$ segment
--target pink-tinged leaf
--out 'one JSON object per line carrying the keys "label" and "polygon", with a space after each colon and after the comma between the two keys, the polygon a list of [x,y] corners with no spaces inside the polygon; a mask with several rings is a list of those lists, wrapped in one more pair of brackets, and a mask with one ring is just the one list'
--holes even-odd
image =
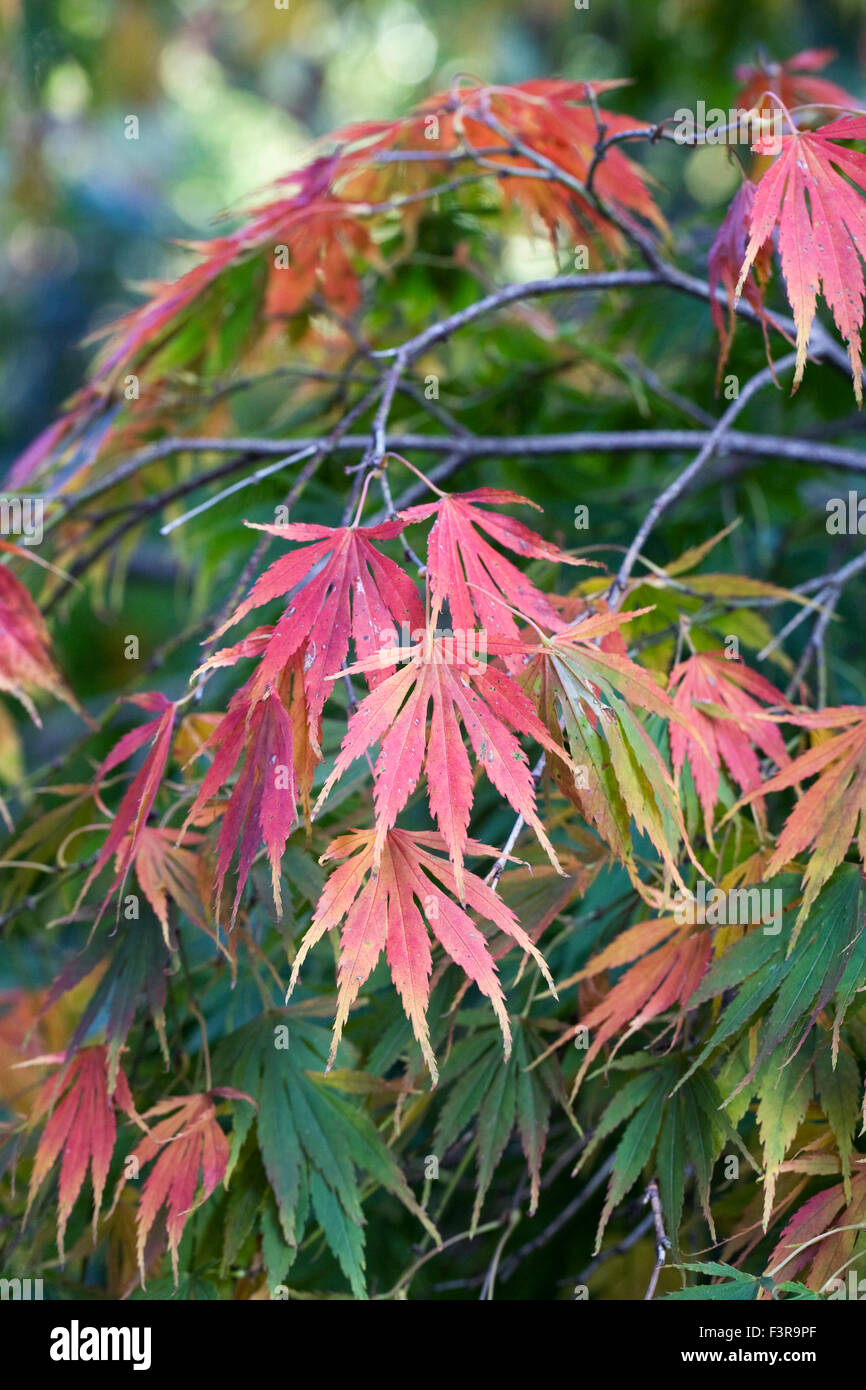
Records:
{"label": "pink-tinged leaf", "polygon": [[122,887],[138,853],[142,834],[161,784],[171,746],[176,706],[158,692],[130,697],[131,702],[155,714],[155,718],[123,736],[98,769],[95,781],[98,788],[106,773],[149,744],[147,756],[123,797],[105,840],[81,890],[76,907],[80,905],[92,883],[112,857],[116,856],[116,877],[96,916],[94,927],[99,923],[114,891]]}
{"label": "pink-tinged leaf", "polygon": [[557,764],[553,769],[558,785],[621,860],[639,893],[656,908],[664,904],[664,894],[644,882],[636,868],[631,820],[653,842],[676,886],[684,887],[677,861],[682,848],[699,871],[704,874],[686,834],[674,781],[660,752],[632,707],[647,710],[672,724],[686,722],[650,672],[617,651],[596,644],[617,634],[619,627],[647,609],[622,614],[600,613],[584,619],[546,641],[524,649],[534,658],[525,671],[524,684],[537,693],[539,708],[550,734],[563,729],[571,757],[570,776]]}
{"label": "pink-tinged leaf", "polygon": [[[278,916],[282,915],[280,867],[286,843],[298,820],[297,807],[300,794],[294,747],[298,721],[284,702],[281,690],[292,700],[301,683],[292,679],[291,665],[276,686],[268,685],[259,699],[251,691],[251,682],[233,696],[226,714],[203,744],[200,751],[214,750],[214,757],[187,816],[186,826],[196,819],[231,776],[240,758],[240,769],[223,812],[217,843],[217,864],[214,888],[215,905],[218,912],[225,878],[237,852],[237,880],[229,925],[234,925],[246,881],[259,848],[264,844],[270,865],[274,900]],[[304,711],[299,715],[306,733]]]}
{"label": "pink-tinged leaf", "polygon": [[[113,1092],[109,1090],[109,1060],[106,1046],[98,1045],[81,1049],[43,1084],[30,1116],[31,1125],[49,1115],[38,1145],[29,1187],[27,1211],[58,1157],[62,1154],[59,1182],[58,1217],[58,1249],[63,1259],[66,1224],[89,1169],[93,1194],[93,1228],[94,1236],[116,1138],[115,1107],[140,1124],[123,1070],[117,1067]],[[35,1058],[34,1062],[51,1059]]]}
{"label": "pink-tinged leaf", "polygon": [[[167,947],[171,949],[169,937],[168,902],[173,900],[189,920],[204,929],[208,929],[207,916],[199,894],[200,862],[198,855],[191,846],[202,844],[203,836],[187,830],[179,840],[175,830],[163,827],[146,826],[142,829],[134,860],[136,876],[140,887],[160,922]],[[116,866],[120,872],[126,859],[126,846],[122,843],[116,857]]]}
{"label": "pink-tinged leaf", "polygon": [[[53,662],[50,651],[50,637],[41,613],[28,591],[5,564],[0,564],[0,690],[13,696],[20,702],[37,726],[41,723],[31,696],[32,692],[45,691],[62,700],[86,719],[83,711]],[[0,549],[18,550],[10,543],[0,542]]]}
{"label": "pink-tinged leaf", "polygon": [[[457,904],[458,880],[453,865],[433,852],[448,848],[442,835],[430,832],[415,833],[393,829],[386,833],[377,857],[377,837],[375,831],[353,831],[334,840],[322,860],[341,861],[329,877],[311,925],[302,942],[294,964],[289,991],[294,989],[307,952],[332,928],[341,927],[337,1007],[329,1067],[333,1064],[342,1030],[355,999],[385,950],[391,974],[435,1084],[438,1072],[426,1021],[432,963],[428,927],[450,957],[490,1000],[500,1024],[507,1058],[510,1052],[511,1034],[496,965],[484,936],[468,914],[466,907],[509,937],[535,960],[552,989],[552,981],[540,954],[511,911],[482,879],[466,871],[461,879],[465,907]],[[496,854],[496,850],[469,840],[466,852]]]}
{"label": "pink-tinged leaf", "polygon": [[855,835],[861,862],[866,866],[866,716],[862,707],[848,706],[812,712],[787,714],[786,721],[814,729],[830,729],[838,731],[786,764],[781,771],[741,798],[728,814],[766,794],[797,786],[813,776],[817,779],[800,795],[782,830],[766,868],[768,879],[811,847],[812,854],[803,879],[804,894],[795,929],[795,938],[820,890],[844,858]]}
{"label": "pink-tinged leaf", "polygon": [[[735,305],[736,287],[745,256],[749,229],[755,197],[755,185],[744,179],[734,197],[710,249],[708,257],[708,276],[711,317],[719,336],[720,348],[716,378],[717,387],[728,358],[736,324]],[[759,252],[743,285],[743,294],[750,305],[760,317],[767,347],[764,289],[771,272],[772,246],[768,243]],[[716,295],[720,288],[724,290],[727,301],[727,315]]]}
{"label": "pink-tinged leaf", "polygon": [[[408,663],[371,691],[351,718],[340,751],[314,810],[319,811],[336,780],[377,741],[381,747],[375,766],[375,799],[377,823],[377,853],[418,781],[426,751],[429,806],[446,841],[457,878],[458,894],[462,896],[463,858],[469,823],[473,788],[469,759],[460,731],[461,724],[468,735],[480,769],[533,830],[556,868],[557,857],[536,812],[535,789],[527,758],[516,735],[528,735],[567,764],[568,757],[542,724],[531,701],[507,673],[459,658],[446,638],[434,637],[410,649]],[[428,736],[427,712],[433,706]],[[367,669],[368,662],[349,669]]]}
{"label": "pink-tinged leaf", "polygon": [[712,952],[711,934],[666,918],[639,924],[622,933],[613,944],[593,958],[586,967],[561,986],[595,976],[605,970],[634,962],[594,1007],[581,1017],[580,1022],[562,1034],[553,1047],[560,1047],[585,1029],[590,1040],[575,1081],[574,1092],[578,1089],[592,1061],[607,1042],[620,1035],[618,1046],[643,1026],[676,1005],[685,1006],[708,968]]}
{"label": "pink-tinged leaf", "polygon": [[809,1270],[804,1282],[809,1289],[820,1292],[832,1277],[846,1279],[856,1239],[866,1217],[866,1173],[861,1160],[856,1169],[851,1186],[851,1199],[846,1201],[845,1184],[834,1185],[814,1195],[796,1210],[781,1234],[768,1262],[767,1272],[774,1274],[779,1281],[803,1277],[803,1271]]}
{"label": "pink-tinged leaf", "polygon": [[[371,528],[331,528],[298,523],[255,527],[285,540],[309,540],[313,542],[278,559],[258,579],[249,594],[216,635],[238,622],[248,613],[278,598],[289,596],[289,604],[263,644],[258,679],[264,684],[274,680],[290,661],[302,652],[311,739],[317,747],[319,717],[330,687],[327,677],[342,667],[348,652],[350,629],[357,659],[365,660],[395,644],[395,628],[407,624],[412,631],[424,624],[423,607],[414,584],[400,567],[377,550],[372,541],[394,538],[404,527],[399,520]],[[389,668],[377,661],[365,669],[371,687],[387,676]],[[225,652],[220,654],[222,665],[228,658]],[[235,647],[238,657],[248,653]]]}
{"label": "pink-tinged leaf", "polygon": [[856,107],[857,101],[840,86],[827,79],[813,76],[829,64],[838,55],[832,48],[804,50],[783,62],[765,61],[753,65],[740,65],[735,70],[735,76],[745,85],[735,96],[733,106],[739,109],[757,108],[763,111],[780,110],[780,101],[789,111],[799,106]]}
{"label": "pink-tinged leaf", "polygon": [[[679,778],[685,761],[689,764],[702,807],[707,831],[711,838],[722,763],[743,793],[761,788],[760,763],[752,745],[781,768],[789,761],[780,731],[774,723],[762,717],[761,701],[768,705],[788,707],[784,696],[769,682],[741,662],[728,659],[723,653],[699,653],[678,664],[670,674],[670,691],[674,704],[685,722],[671,724],[670,735],[674,776]],[[702,704],[717,707],[711,712],[700,708]],[[764,803],[757,797],[755,805],[762,811]]]}
{"label": "pink-tinged leaf", "polygon": [[489,635],[517,639],[519,628],[505,603],[545,626],[558,630],[563,625],[549,599],[478,533],[483,530],[500,545],[527,558],[539,558],[572,565],[592,563],[571,557],[513,518],[485,511],[479,505],[533,504],[519,494],[482,487],[470,493],[443,496],[440,501],[409,508],[400,515],[405,523],[420,522],[434,515],[436,519],[428,537],[427,559],[433,600],[437,609],[448,603],[454,630],[465,638],[479,625]]}
{"label": "pink-tinged leaf", "polygon": [[[225,1176],[229,1155],[228,1141],[218,1121],[214,1099],[220,1097],[255,1104],[251,1097],[232,1088],[218,1088],[202,1094],[167,1098],[149,1109],[144,1118],[166,1117],[154,1122],[131,1156],[140,1165],[156,1160],[142,1187],[137,1211],[137,1255],[143,1283],[145,1245],[160,1209],[165,1207],[165,1226],[176,1284],[178,1272],[178,1247],[189,1217],[213,1192]],[[115,1204],[123,1185],[122,1180],[115,1196]]]}
{"label": "pink-tinged leaf", "polygon": [[750,234],[735,293],[739,297],[750,270],[778,227],[778,246],[783,274],[797,332],[797,355],[794,390],[802,379],[819,292],[823,294],[849,352],[856,400],[862,402],[861,332],[863,323],[864,282],[861,259],[866,252],[866,205],[859,190],[866,189],[866,156],[839,145],[838,140],[866,138],[866,116],[850,116],[830,123],[814,133],[798,131],[782,138],[782,151],[757,185],[750,221]]}

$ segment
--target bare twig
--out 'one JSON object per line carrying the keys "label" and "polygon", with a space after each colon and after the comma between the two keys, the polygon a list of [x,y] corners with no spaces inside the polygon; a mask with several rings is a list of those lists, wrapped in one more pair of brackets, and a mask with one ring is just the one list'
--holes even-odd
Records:
{"label": "bare twig", "polygon": [[[708,442],[710,431],[679,429],[640,429],[613,431],[581,431],[522,436],[499,436],[428,434],[400,432],[387,437],[388,448],[402,453],[455,454],[462,462],[493,457],[527,457],[640,452],[683,452],[701,448]],[[129,509],[155,509],[208,483],[230,475],[260,456],[281,456],[303,449],[314,448],[330,453],[363,452],[370,444],[369,436],[345,433],[341,436],[247,440],[176,440],[160,454],[160,458],[202,443],[205,452],[238,453],[238,457],[150,497],[129,503]],[[866,471],[866,455],[861,451],[800,438],[727,430],[714,449],[718,455],[745,455],[760,458],[781,458],[808,466],[820,466],[858,474]],[[138,455],[143,466],[152,459]],[[116,476],[103,490],[115,485]]]}
{"label": "bare twig", "polygon": [[625,1253],[634,1247],[653,1226],[652,1213],[648,1213],[619,1243],[607,1247],[594,1257],[575,1278],[570,1278],[561,1282],[570,1284],[583,1285],[595,1270],[615,1256]]}
{"label": "bare twig", "polygon": [[[485,878],[490,887],[495,890],[523,827],[525,823],[523,815],[519,814],[515,819],[508,837],[499,856]],[[545,768],[546,755],[542,752],[532,772],[533,784],[536,788]]]}
{"label": "bare twig", "polygon": [[209,497],[191,509],[174,518],[162,527],[160,533],[165,536],[195,517],[210,509],[226,498],[260,481],[269,476],[318,452],[317,447],[314,443],[298,450],[279,459],[274,463],[260,467],[250,474]]}
{"label": "bare twig", "polygon": [[720,445],[732,422],[750,400],[762,387],[775,382],[777,375],[796,364],[796,354],[790,354],[775,364],[770,364],[755,375],[744,387],[737,398],[732,401],[708,436],[698,454],[690,463],[656,499],[635,536],[608,593],[609,602],[613,605],[617,596],[623,593],[632,569],[648,536],[661,516],[689,486]]}
{"label": "bare twig", "polygon": [[816,596],[816,602],[823,606],[786,690],[786,698],[791,698],[802,680],[812,660],[816,659],[819,685],[817,703],[819,708],[826,705],[827,691],[826,661],[824,647],[826,633],[844,587],[847,582],[866,567],[866,553],[865,551],[826,579]]}
{"label": "bare twig", "polygon": [[648,1185],[644,1200],[650,1204],[656,1240],[656,1257],[653,1272],[643,1301],[652,1301],[661,1271],[665,1263],[667,1254],[671,1244],[665,1230],[657,1179],[653,1178]]}
{"label": "bare twig", "polygon": [[546,1227],[516,1251],[502,1264],[500,1275],[502,1283],[506,1282],[522,1263],[529,1257],[548,1244],[559,1232],[565,1228],[577,1213],[590,1199],[607,1178],[613,1167],[616,1155],[609,1156],[580,1190]]}

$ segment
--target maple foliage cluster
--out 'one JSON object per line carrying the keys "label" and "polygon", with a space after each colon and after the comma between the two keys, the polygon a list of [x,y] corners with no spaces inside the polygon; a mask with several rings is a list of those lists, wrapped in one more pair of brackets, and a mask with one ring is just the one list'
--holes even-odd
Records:
{"label": "maple foliage cluster", "polygon": [[[471,320],[475,295],[409,324],[411,347],[391,349],[386,313],[359,347],[358,319],[425,237],[432,206],[450,208],[453,266],[475,284],[473,221],[542,227],[554,247],[587,242],[598,265],[641,263],[664,284],[667,226],[649,179],[625,146],[665,138],[664,128],[598,106],[621,83],[536,81],[513,87],[455,87],[402,120],[343,129],[236,231],[197,247],[197,265],[115,326],[88,384],[11,469],[6,488],[43,492],[49,502],[45,608],[57,609],[157,515],[173,525],[181,500],[228,477],[218,440],[232,435],[228,393],[213,389],[228,371],[278,372],[287,354],[311,370],[296,392],[327,423],[325,440],[274,454],[252,483],[290,463],[303,469],[275,521],[245,521],[241,570],[219,604],[209,590],[188,686],[166,694],[152,678],[93,718],[61,675],[27,549],[0,541],[0,685],[37,725],[51,696],[83,724],[87,767],[0,803],[7,828],[4,928],[30,913],[57,932],[52,984],[4,995],[0,1040],[17,1057],[2,1150],[5,1168],[28,1176],[9,1199],[24,1228],[63,1258],[103,1258],[114,1297],[145,1284],[201,1297],[202,1268],[235,1297],[264,1298],[329,1258],[355,1297],[366,1297],[369,1249],[397,1203],[429,1253],[452,1231],[435,1176],[476,1162],[469,1235],[482,1231],[498,1167],[512,1144],[525,1165],[515,1201],[541,1207],[546,1158],[576,1178],[606,1154],[595,1247],[641,1183],[655,1177],[673,1257],[714,1249],[715,1264],[682,1266],[684,1292],[736,1285],[817,1294],[860,1252],[866,1173],[856,1131],[863,1120],[866,810],[866,709],[819,700],[763,615],[777,604],[817,623],[844,580],[803,592],[704,568],[732,525],[652,564],[640,544],[619,570],[522,520],[536,503],[511,487],[440,487],[462,459],[425,471],[391,444],[389,414],[409,371]],[[774,69],[743,71],[739,103],[783,119],[779,145],[762,138],[709,251],[705,299],[728,371],[739,319],[759,324],[769,351],[788,338],[796,390],[810,354],[825,366],[841,354],[861,402],[864,218],[866,113],[820,73],[829,55],[810,52]],[[333,524],[288,518],[316,469],[369,411],[374,415]],[[325,405],[323,385],[360,359],[374,384],[353,404]],[[528,299],[519,304],[520,331],[549,341],[556,323]],[[772,682],[738,653],[773,648],[782,674]],[[767,305],[776,261],[793,318]],[[845,348],[814,332],[822,297]],[[239,440],[231,468],[255,467],[258,454]],[[770,916],[725,915],[729,904],[765,904]]]}

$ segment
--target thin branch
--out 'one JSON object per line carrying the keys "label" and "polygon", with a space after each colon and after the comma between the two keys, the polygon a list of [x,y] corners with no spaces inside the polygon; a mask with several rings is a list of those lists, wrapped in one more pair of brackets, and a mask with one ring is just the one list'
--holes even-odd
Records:
{"label": "thin branch", "polygon": [[626,1253],[644,1237],[653,1225],[653,1218],[651,1213],[647,1213],[645,1217],[622,1239],[616,1245],[612,1245],[599,1252],[575,1278],[570,1278],[561,1282],[577,1285],[583,1285],[599,1266],[607,1262],[610,1258]]}
{"label": "thin branch", "polygon": [[653,1178],[647,1188],[644,1201],[650,1203],[653,1223],[656,1239],[656,1257],[653,1272],[643,1301],[651,1301],[655,1293],[661,1270],[665,1264],[667,1253],[670,1248],[671,1244],[665,1230],[657,1179]]}
{"label": "thin branch", "polygon": [[[506,841],[499,856],[484,880],[491,888],[495,890],[523,827],[525,823],[523,815],[519,814],[516,818]],[[542,752],[532,772],[533,784],[536,788],[545,768],[546,755]]]}
{"label": "thin branch", "polygon": [[613,1154],[599,1167],[585,1185],[545,1228],[511,1255],[502,1265],[499,1277],[504,1284],[525,1260],[548,1244],[559,1232],[565,1228],[577,1213],[590,1199],[607,1178],[613,1167],[617,1155]]}
{"label": "thin branch", "polygon": [[399,347],[377,350],[376,357],[394,357],[401,354],[406,362],[413,361],[437,343],[443,341],[478,318],[522,300],[561,293],[603,291],[619,288],[652,286],[665,283],[663,278],[652,270],[622,270],[616,271],[548,277],[523,283],[510,284],[494,291],[451,315],[434,323]]}
{"label": "thin branch", "polygon": [[711,429],[715,426],[714,416],[662,382],[656,373],[631,354],[623,358],[623,365],[640,379],[658,398],[690,418],[698,424]]}
{"label": "thin branch", "polygon": [[804,676],[812,660],[817,660],[819,686],[817,704],[819,708],[826,706],[827,692],[826,661],[824,647],[827,629],[833,617],[844,586],[852,578],[866,567],[866,552],[863,552],[826,579],[824,586],[818,592],[816,602],[823,605],[786,691],[786,698],[791,698]]}
{"label": "thin branch", "polygon": [[479,1301],[493,1301],[497,1274],[504,1248],[513,1231],[521,1218],[521,1214],[518,1208],[512,1208],[509,1212],[504,1224],[504,1228],[495,1248],[491,1261],[484,1278],[479,1296]]}
{"label": "thin branch", "polygon": [[317,446],[313,444],[298,450],[279,459],[274,463],[260,467],[247,476],[208,498],[196,506],[165,524],[160,530],[160,534],[167,535],[188,521],[208,510],[229,496],[254,484],[318,452]]}
{"label": "thin branch", "polygon": [[[523,436],[499,436],[428,434],[402,432],[387,436],[388,448],[402,452],[455,453],[468,460],[474,458],[606,453],[691,451],[703,447],[710,431],[669,428],[610,431],[582,431]],[[64,509],[69,510],[115,485],[152,460],[183,452],[237,453],[242,456],[180,485],[186,492],[201,484],[224,477],[257,457],[282,456],[304,447],[328,447],[328,452],[362,452],[369,444],[369,435],[346,434],[329,444],[329,437],[190,439],[165,440],[158,455],[149,450],[127,459],[123,479],[113,473],[86,493],[78,493]],[[804,439],[729,430],[716,450],[717,454],[743,454],[766,458],[784,458],[804,464],[817,464],[854,473],[866,472],[866,455],[862,451]]]}
{"label": "thin branch", "polygon": [[613,603],[617,595],[623,593],[632,569],[649,535],[662,515],[683,493],[717,450],[728,432],[731,423],[755,394],[766,385],[774,383],[778,374],[796,365],[796,354],[790,354],[775,364],[770,364],[754,376],[744,387],[737,398],[732,401],[708,436],[700,451],[690,463],[656,499],[635,536],[608,593],[609,602]]}

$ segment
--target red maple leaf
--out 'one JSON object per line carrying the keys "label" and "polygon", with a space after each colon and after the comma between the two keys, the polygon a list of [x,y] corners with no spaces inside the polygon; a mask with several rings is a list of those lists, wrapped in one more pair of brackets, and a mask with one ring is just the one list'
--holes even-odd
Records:
{"label": "red maple leaf", "polygon": [[337,312],[347,317],[358,309],[360,302],[358,275],[352,263],[352,254],[362,257],[369,263],[381,259],[368,227],[359,221],[353,209],[341,213],[338,204],[324,204],[320,214],[310,211],[287,232],[284,243],[287,249],[288,266],[273,265],[270,272],[265,309],[266,316],[272,318],[290,317],[303,309],[314,292],[320,291]]}
{"label": "red maple leaf", "polygon": [[[50,637],[41,613],[28,591],[5,564],[0,564],[0,690],[9,693],[19,700],[35,723],[41,727],[39,715],[28,691],[45,690],[63,701],[86,719],[83,711],[57,669],[50,655]],[[0,550],[31,558],[15,544],[0,539]]]}
{"label": "red maple leaf", "polygon": [[[755,184],[744,179],[733,199],[710,249],[708,257],[708,275],[711,317],[721,340],[716,381],[717,387],[729,354],[736,324],[735,305],[735,291],[746,252],[748,234],[755,198]],[[745,298],[761,319],[768,359],[770,357],[764,309],[764,288],[771,274],[772,245],[768,242],[759,252],[743,287]],[[716,293],[720,286],[727,296],[728,312],[726,316]]]}
{"label": "red maple leaf", "polygon": [[[757,186],[750,221],[750,234],[735,293],[739,297],[750,269],[778,227],[778,247],[788,296],[797,329],[797,356],[794,390],[802,379],[818,294],[822,292],[848,349],[857,401],[862,402],[861,338],[864,288],[861,255],[866,253],[866,205],[857,189],[866,189],[866,156],[839,145],[836,141],[866,138],[866,117],[846,117],[827,124],[815,132],[795,131],[782,138],[782,149]],[[752,147],[765,153],[765,142],[759,141]]]}
{"label": "red maple leaf", "polygon": [[[526,213],[543,221],[553,239],[562,227],[578,237],[587,231],[613,251],[621,254],[626,243],[619,229],[598,210],[590,197],[582,197],[573,185],[585,183],[596,152],[599,120],[610,137],[646,124],[630,116],[591,105],[589,98],[624,84],[618,79],[588,83],[557,79],[539,79],[512,86],[481,87],[462,91],[456,104],[452,93],[427,103],[427,109],[449,105],[454,113],[440,116],[440,145],[446,148],[468,142],[473,148],[502,146],[502,162],[513,168],[539,169],[529,156],[511,147],[511,135],[565,173],[572,182],[520,177],[502,181],[502,195],[518,205]],[[638,230],[641,218],[663,230],[666,224],[649,191],[648,183],[643,171],[614,144],[596,169],[594,186],[604,203],[615,210],[621,223]],[[495,165],[500,156],[492,154],[489,161]],[[498,123],[499,129],[491,129],[490,118]]]}
{"label": "red maple leaf", "polygon": [[98,911],[94,924],[98,925],[112,895],[125,881],[139,851],[142,834],[161,783],[171,745],[176,706],[159,692],[149,692],[128,697],[129,701],[154,714],[153,719],[123,735],[97,770],[95,781],[98,788],[106,774],[149,743],[148,754],[122,799],[105,840],[81,890],[74,911],[78,909],[91,884],[112,857],[116,856],[116,876]]}
{"label": "red maple leaf", "polygon": [[800,1278],[809,1289],[819,1292],[849,1268],[856,1240],[866,1218],[866,1164],[860,1159],[856,1162],[853,1179],[829,1187],[817,1193],[796,1209],[780,1235],[778,1241],[767,1262],[767,1274],[771,1276],[783,1273],[786,1280]]}
{"label": "red maple leaf", "polygon": [[[187,816],[184,828],[202,816],[208,803],[228,781],[240,759],[240,768],[227,802],[221,809],[222,820],[217,843],[217,869],[214,887],[215,904],[218,910],[225,878],[236,852],[238,857],[237,877],[230,924],[234,925],[242,894],[255,856],[264,842],[271,868],[272,886],[277,914],[282,915],[280,868],[286,843],[298,820],[297,807],[299,800],[308,815],[310,790],[316,758],[309,735],[308,712],[304,696],[300,652],[296,652],[273,682],[264,683],[262,666],[231,699],[227,711],[207,738],[196,748],[194,757],[213,749],[214,756]],[[260,629],[232,650],[247,656],[266,647],[272,629]],[[231,659],[218,652],[211,664]]]}
{"label": "red maple leaf", "polygon": [[[318,722],[329,688],[327,677],[342,666],[348,651],[350,628],[358,660],[368,657],[392,640],[394,623],[416,628],[424,624],[423,610],[418,593],[408,574],[374,547],[372,540],[391,539],[401,532],[405,523],[396,519],[371,528],[345,526],[337,528],[303,523],[254,526],[280,538],[315,542],[281,557],[261,575],[244,601],[215,635],[221,634],[251,611],[279,597],[290,595],[290,604],[272,630],[262,650],[258,678],[263,684],[273,680],[297,652],[304,652],[304,676],[310,733],[316,749],[318,745]],[[388,673],[380,663],[367,671],[369,685],[373,686]]]}
{"label": "red maple leaf", "polygon": [[[458,895],[457,877],[451,864],[433,852],[448,848],[442,835],[434,832],[411,832],[393,829],[381,836],[376,830],[352,831],[333,840],[321,861],[342,860],[327,881],[312,922],[297,952],[288,993],[293,991],[306,954],[330,928],[342,927],[335,1026],[328,1067],[333,1064],[343,1027],[355,998],[385,949],[392,976],[435,1083],[438,1077],[426,1020],[432,959],[427,925],[452,959],[491,1001],[502,1030],[506,1058],[510,1053],[511,1033],[495,962],[483,935],[464,909],[448,895]],[[552,989],[553,984],[543,959],[515,916],[490,887],[472,873],[464,873],[460,890],[464,904],[513,940],[535,960]],[[470,840],[465,843],[466,853],[496,856],[497,850]]]}
{"label": "red maple leaf", "polygon": [[847,92],[835,83],[812,75],[825,67],[837,56],[835,50],[828,48],[805,50],[781,62],[763,60],[753,65],[740,65],[735,70],[736,79],[745,84],[735,97],[735,105],[739,108],[756,108],[765,112],[781,105],[790,110],[801,105],[810,105],[849,108],[858,105]]}
{"label": "red maple leaf", "polygon": [[93,1219],[94,1239],[104,1190],[116,1139],[115,1106],[140,1124],[124,1072],[116,1067],[113,1089],[109,1090],[109,1061],[107,1048],[102,1044],[79,1049],[67,1063],[62,1054],[43,1055],[29,1060],[27,1065],[62,1062],[61,1069],[43,1084],[30,1115],[30,1123],[34,1124],[51,1112],[39,1141],[30,1181],[25,1220],[36,1195],[58,1157],[62,1153],[59,1183],[58,1221],[58,1248],[62,1260],[67,1221],[90,1168],[94,1200]]}

